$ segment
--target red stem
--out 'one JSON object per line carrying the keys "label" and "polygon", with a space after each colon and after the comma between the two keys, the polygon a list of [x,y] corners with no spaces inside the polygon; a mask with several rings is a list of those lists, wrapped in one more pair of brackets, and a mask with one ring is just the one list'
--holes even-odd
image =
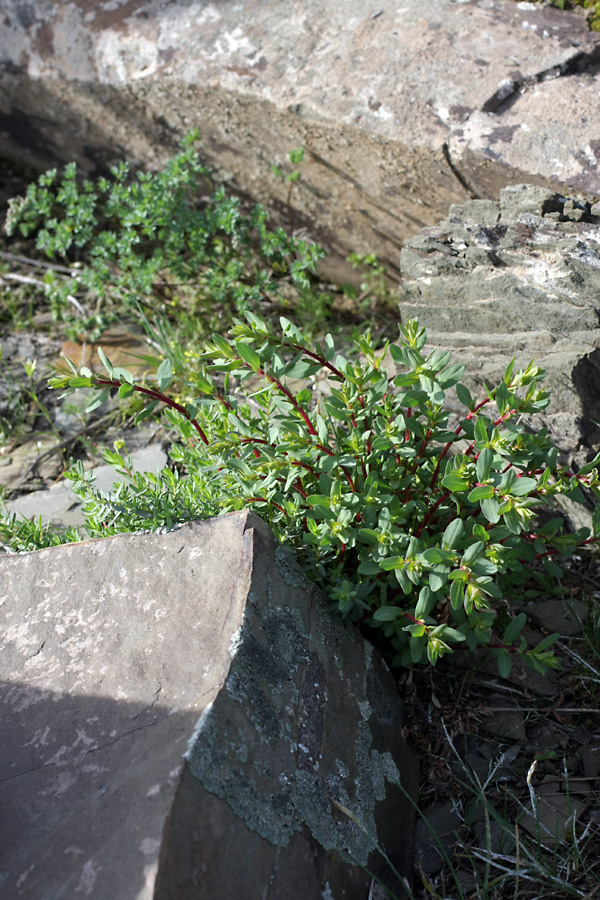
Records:
{"label": "red stem", "polygon": [[416,537],[420,537],[423,530],[428,524],[432,518],[435,512],[439,507],[450,495],[451,491],[447,491],[442,494],[431,508],[428,513],[423,522],[419,527],[416,533]]}
{"label": "red stem", "polygon": [[296,350],[305,354],[316,361],[320,363],[323,367],[328,368],[331,372],[342,380],[344,380],[343,374],[336,368],[324,359],[324,358],[300,345],[289,342],[283,346],[288,346]]}
{"label": "red stem", "polygon": [[[134,391],[141,393],[161,402],[177,411],[194,426],[204,443],[208,446],[209,441],[205,433],[197,421],[188,414],[184,407],[160,392],[156,391],[136,385],[132,385]],[[100,385],[118,388],[121,387],[122,382],[114,380],[107,380],[96,378],[93,385]]]}

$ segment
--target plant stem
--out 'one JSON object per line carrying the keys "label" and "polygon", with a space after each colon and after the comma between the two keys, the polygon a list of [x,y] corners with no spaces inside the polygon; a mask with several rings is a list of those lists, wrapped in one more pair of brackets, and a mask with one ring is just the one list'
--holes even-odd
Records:
{"label": "plant stem", "polygon": [[[182,405],[173,400],[160,392],[137,385],[132,385],[134,391],[146,395],[153,399],[163,403],[179,412],[196,430],[205,444],[209,446],[209,440],[197,420],[190,416]],[[113,387],[119,389],[123,383],[112,379],[108,380],[97,378],[94,379],[94,386],[102,386]]]}

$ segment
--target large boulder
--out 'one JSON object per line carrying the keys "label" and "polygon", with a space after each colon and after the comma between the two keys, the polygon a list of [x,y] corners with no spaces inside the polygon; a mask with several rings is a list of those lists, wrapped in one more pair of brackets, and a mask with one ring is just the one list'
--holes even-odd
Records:
{"label": "large boulder", "polygon": [[521,368],[533,360],[547,371],[546,385],[552,392],[551,405],[542,419],[565,454],[582,457],[600,441],[600,280],[600,207],[568,198],[546,189],[518,184],[501,191],[499,201],[473,201],[451,207],[448,216],[436,226],[424,229],[406,244],[401,254],[400,314],[403,321],[414,316],[428,329],[429,344],[452,350],[454,360],[467,366],[464,382],[476,391],[497,385],[513,355]]}
{"label": "large boulder", "polygon": [[373,872],[400,897],[401,889],[382,852],[402,875],[409,876],[414,815],[407,795],[415,790],[416,764],[402,737],[403,713],[396,686],[380,656],[357,633],[328,612],[323,599],[257,516],[244,511],[159,534],[125,535],[0,559],[0,701],[3,725],[0,752],[0,892],[3,897],[48,900],[82,895],[97,900],[212,900],[216,897],[281,900],[318,897],[367,898]]}
{"label": "large boulder", "polygon": [[[598,35],[589,32],[583,17],[547,6],[510,0],[347,0],[343,3],[314,0],[301,4],[248,0],[113,0],[109,3],[68,0],[58,3],[3,0],[0,11],[0,152],[38,166],[75,159],[88,171],[124,155],[147,165],[158,165],[192,126],[200,127],[202,155],[241,191],[267,203],[295,227],[305,226],[342,258],[349,251],[376,251],[395,273],[400,241],[444,216],[450,204],[476,197],[495,197],[506,184],[517,181],[600,194],[598,92]],[[287,151],[302,145],[307,153],[301,177],[288,198],[288,185],[273,177],[272,163],[285,163]]]}

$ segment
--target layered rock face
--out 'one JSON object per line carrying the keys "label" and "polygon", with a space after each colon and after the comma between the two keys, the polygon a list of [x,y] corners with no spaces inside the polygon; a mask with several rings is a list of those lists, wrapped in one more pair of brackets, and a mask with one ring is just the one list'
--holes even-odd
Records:
{"label": "layered rock face", "polygon": [[[154,166],[173,153],[181,136],[195,125],[201,130],[201,154],[240,190],[280,211],[282,220],[294,227],[304,226],[342,258],[350,251],[377,252],[395,273],[400,241],[442,218],[450,205],[475,197],[495,197],[507,183],[522,181],[599,194],[598,35],[588,32],[582,16],[515,0],[357,0],[284,3],[273,0],[134,0],[42,2],[3,0],[0,11],[0,152],[41,167],[75,158],[88,171],[123,156]],[[287,208],[288,186],[273,177],[272,163],[285,164],[288,150],[305,147],[302,176],[291,194],[292,215]]]}
{"label": "layered rock face", "polygon": [[323,599],[256,516],[244,511],[159,534],[127,535],[0,559],[0,700],[3,728],[0,750],[0,880],[2,897],[44,900],[82,895],[97,900],[213,900],[217,897],[280,900],[319,897],[366,898],[372,880],[360,866],[377,875],[400,897],[401,887],[373,840],[403,875],[410,873],[414,814],[405,793],[415,790],[416,764],[402,737],[403,715],[395,684],[379,655],[351,629],[328,613]]}
{"label": "layered rock face", "polygon": [[546,189],[517,184],[502,191],[498,202],[476,200],[452,207],[446,219],[407,242],[401,254],[400,312],[403,320],[416,316],[428,330],[429,344],[453,350],[453,359],[466,364],[465,384],[481,392],[485,383],[493,387],[500,381],[513,355],[521,368],[533,360],[547,371],[546,385],[552,392],[551,404],[543,419],[557,444],[570,456],[584,454],[600,437],[600,345],[600,207],[570,199]]}

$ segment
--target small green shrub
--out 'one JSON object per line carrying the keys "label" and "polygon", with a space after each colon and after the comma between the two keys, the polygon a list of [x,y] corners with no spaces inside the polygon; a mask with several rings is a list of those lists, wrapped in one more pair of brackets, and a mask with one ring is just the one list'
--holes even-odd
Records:
{"label": "small green shrub", "polygon": [[184,149],[159,172],[131,174],[125,162],[111,168],[111,177],[79,182],[75,163],[68,164],[60,181],[56,169],[45,173],[29,186],[25,196],[11,200],[5,226],[7,233],[35,239],[35,246],[49,258],[63,260],[71,265],[71,278],[53,268],[44,276],[45,290],[55,319],[66,322],[73,335],[84,331],[95,340],[106,327],[128,315],[136,316],[140,303],[152,316],[158,312],[186,319],[199,330],[217,327],[219,316],[229,322],[233,313],[248,310],[285,310],[292,305],[312,323],[310,276],[325,253],[322,247],[289,235],[281,228],[269,229],[265,209],[259,205],[245,213],[237,197],[229,196],[222,186],[213,191],[209,172],[192,146],[197,133],[191,133],[184,141]]}
{"label": "small green shrub", "polygon": [[[538,524],[537,513],[559,496],[584,501],[583,489],[600,497],[599,477],[593,462],[574,473],[558,466],[557,453],[544,430],[531,435],[520,420],[547,407],[549,396],[539,385],[544,373],[532,364],[518,373],[509,365],[502,383],[477,402],[461,382],[465,367],[451,364],[448,353],[437,350],[424,357],[425,333],[414,320],[400,327],[400,342],[388,350],[400,373],[390,378],[382,368],[386,350],[376,353],[368,336],[358,339],[356,360],[337,354],[331,336],[312,347],[293,324],[282,318],[280,336],[249,312],[246,323],[237,320],[228,339],[216,334],[203,353],[203,364],[188,374],[187,390],[197,398],[187,404],[165,394],[174,374],[169,359],[157,371],[157,383],[136,384],[128,371],[115,367],[101,354],[107,374],[99,377],[86,369],[52,379],[51,384],[68,392],[85,387],[99,391],[88,409],[101,405],[113,390],[123,399],[137,392],[149,400],[138,421],[164,403],[166,418],[180,438],[170,451],[176,469],[157,476],[136,474],[118,446],[106,459],[131,478],[110,497],[95,491],[81,466],[69,474],[86,503],[87,529],[92,536],[166,525],[245,507],[256,509],[282,541],[292,545],[309,576],[324,587],[344,618],[370,628],[394,665],[435,661],[463,642],[472,651],[483,644],[497,657],[500,674],[508,676],[515,654],[540,672],[558,664],[550,648],[557,636],[549,636],[531,649],[522,635],[526,614],[515,614],[509,602],[540,565],[539,580],[561,578],[558,559],[598,540],[600,514],[593,514],[593,537],[586,528],[569,535],[558,516]],[[445,400],[448,391],[454,391],[465,413],[452,428]],[[329,393],[319,397],[314,381],[327,375]],[[300,389],[294,389],[289,379],[302,379]]]}

